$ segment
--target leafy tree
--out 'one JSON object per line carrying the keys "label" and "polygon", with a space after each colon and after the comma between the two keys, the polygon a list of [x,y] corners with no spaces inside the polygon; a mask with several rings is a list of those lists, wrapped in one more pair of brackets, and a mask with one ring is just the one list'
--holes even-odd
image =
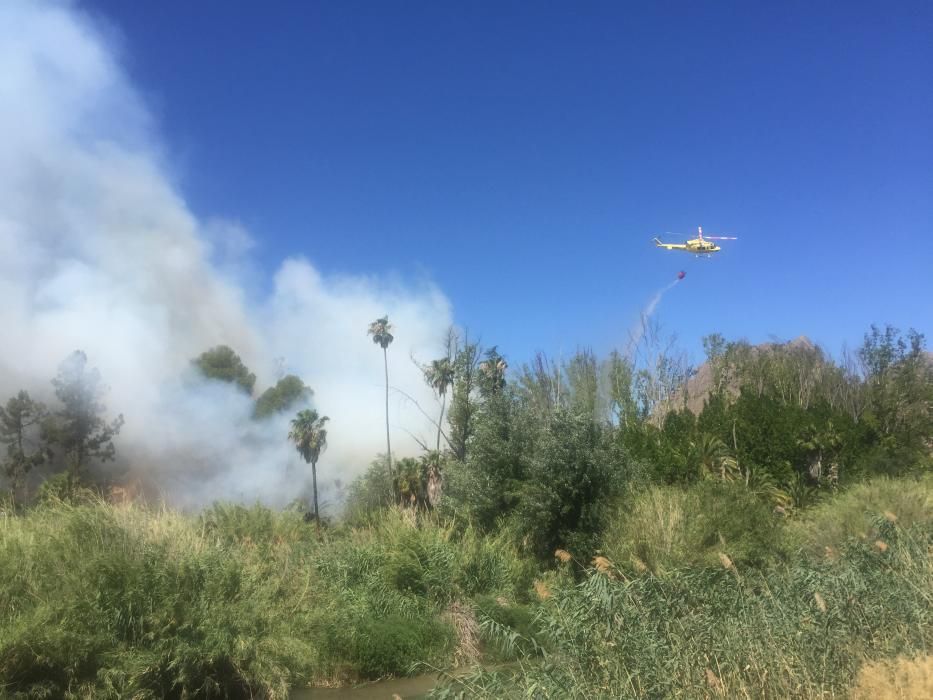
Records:
{"label": "leafy tree", "polygon": [[206,351],[193,361],[194,366],[207,378],[235,384],[241,388],[246,394],[252,395],[256,376],[248,370],[237,353],[227,345],[220,345]]}
{"label": "leafy tree", "polygon": [[298,452],[305,461],[311,465],[312,473],[314,518],[316,522],[320,523],[316,474],[316,464],[327,443],[327,433],[325,426],[329,418],[325,416],[320,416],[315,409],[306,409],[299,412],[291,422],[292,428],[289,434],[289,438],[295,445]]}
{"label": "leafy tree", "polygon": [[387,460],[381,455],[372,462],[366,472],[357,477],[349,486],[346,503],[346,516],[348,521],[355,522],[364,522],[369,515],[390,507],[395,500],[393,496],[394,485],[387,469]]}
{"label": "leafy tree", "polygon": [[631,361],[625,358],[616,351],[612,351],[604,369],[608,379],[609,409],[610,421],[624,430],[636,427],[639,419],[638,407],[635,400],[634,368]]}
{"label": "leafy tree", "polygon": [[485,351],[483,360],[479,365],[479,376],[478,383],[480,394],[484,399],[488,399],[500,395],[506,387],[506,373],[508,364],[503,356],[498,352],[497,347],[493,347]]}
{"label": "leafy tree", "polygon": [[41,403],[32,400],[27,391],[20,391],[16,396],[9,399],[4,407],[0,405],[0,443],[7,444],[7,455],[3,462],[4,471],[10,480],[14,497],[22,498],[25,487],[25,479],[28,472],[43,463],[49,456],[49,449],[32,438],[48,414],[46,407]]}
{"label": "leafy tree", "polygon": [[279,380],[274,387],[270,387],[257,399],[254,410],[254,418],[261,419],[292,409],[301,403],[309,401],[314,392],[298,377],[294,375],[286,375]]}
{"label": "leafy tree", "polygon": [[724,337],[718,333],[714,333],[703,337],[702,342],[703,346],[711,372],[712,382],[711,393],[716,394],[721,393],[725,387],[726,376],[725,367],[725,357],[727,348],[727,344]]}
{"label": "leafy tree", "polygon": [[697,418],[697,429],[717,436],[735,449],[737,441],[732,439],[735,411],[724,393],[714,393],[706,399],[703,409]]}
{"label": "leafy tree", "polygon": [[800,465],[804,461],[802,448],[797,444],[797,439],[808,423],[808,413],[794,404],[783,405],[779,399],[767,394],[759,394],[754,390],[743,389],[738,399],[728,408],[728,416],[724,422],[729,434],[717,434],[725,443],[738,445],[735,456],[743,469],[753,468],[764,469],[780,483],[786,483],[794,472],[794,465]]}
{"label": "leafy tree", "polygon": [[474,417],[474,430],[466,463],[454,462],[445,473],[445,494],[444,509],[453,514],[466,514],[473,523],[486,530],[494,529],[498,519],[510,515],[519,502],[521,489],[527,478],[528,463],[533,453],[539,427],[532,412],[517,400],[511,387],[506,386],[500,394],[488,397],[478,409]]}
{"label": "leafy tree", "polygon": [[599,368],[595,354],[590,350],[584,350],[575,353],[565,365],[563,373],[567,380],[566,403],[574,413],[586,415],[595,420],[603,418],[604,410],[600,402],[599,389]]}
{"label": "leafy tree", "polygon": [[643,318],[640,331],[630,344],[630,349],[633,359],[635,395],[643,418],[651,422],[658,428],[662,428],[664,415],[678,404],[687,407],[687,382],[693,370],[688,364],[685,353],[678,349],[676,334],[664,334],[657,320]]}
{"label": "leafy tree", "polygon": [[867,385],[871,418],[890,449],[904,448],[921,452],[933,431],[933,364],[924,351],[925,337],[911,328],[904,338],[896,328],[887,325],[883,332],[873,325],[858,352]]}
{"label": "leafy tree", "polygon": [[440,443],[448,390],[453,383],[455,374],[453,365],[449,357],[445,357],[433,361],[427,366],[423,368],[424,377],[426,382],[442,400],[440,415],[437,426],[436,452],[440,454]]}
{"label": "leafy tree", "polygon": [[523,365],[517,380],[517,390],[524,404],[542,421],[548,418],[562,406],[562,399],[566,399],[566,391],[560,365],[551,361],[545,354],[538,352],[531,363]]}
{"label": "leafy tree", "polygon": [[614,441],[617,447],[621,447],[627,455],[646,468],[649,474],[653,475],[655,481],[666,483],[690,483],[698,478],[698,469],[695,456],[694,441],[696,437],[696,419],[691,411],[685,409],[681,411],[670,411],[663,419],[663,424],[660,429],[647,420],[640,422],[627,424],[616,431]]}
{"label": "leafy tree", "polygon": [[667,483],[689,483],[696,480],[698,473],[695,450],[696,430],[696,419],[692,412],[686,409],[681,411],[672,411],[665,416],[662,429],[655,434],[658,445],[654,472]]}
{"label": "leafy tree", "polygon": [[566,410],[558,410],[548,424],[540,428],[535,443],[534,454],[528,462],[526,477],[518,491],[518,503],[511,520],[517,538],[543,559],[551,559],[556,548],[569,549],[574,555],[587,558],[592,554],[608,513],[608,506],[618,493],[620,465],[614,463],[605,445],[603,427],[583,415],[575,415]]}
{"label": "leafy tree", "polygon": [[119,432],[124,422],[122,414],[109,423],[102,418],[105,408],[101,400],[106,390],[97,369],[87,370],[87,357],[83,351],[75,351],[60,366],[58,375],[52,381],[56,395],[63,405],[44,426],[45,437],[64,451],[70,481],[73,487],[79,482],[83,470],[91,458],[106,461],[115,458],[114,438]]}
{"label": "leafy tree", "polygon": [[462,346],[457,349],[453,364],[454,373],[453,394],[449,413],[450,435],[450,445],[456,459],[462,462],[466,460],[467,448],[475,430],[475,417],[478,407],[475,394],[478,388],[480,351],[477,343],[470,343],[467,338]]}
{"label": "leafy tree", "polygon": [[387,356],[387,349],[394,339],[392,325],[389,323],[388,316],[384,316],[371,323],[367,331],[368,335],[372,336],[373,342],[378,345],[383,349],[384,356],[386,399],[386,426],[387,454],[389,473],[393,472],[389,424],[389,386]]}

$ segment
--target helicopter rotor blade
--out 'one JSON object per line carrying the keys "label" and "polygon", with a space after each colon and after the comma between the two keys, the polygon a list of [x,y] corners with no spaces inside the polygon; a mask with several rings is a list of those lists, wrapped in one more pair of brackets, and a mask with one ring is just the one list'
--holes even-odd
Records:
{"label": "helicopter rotor blade", "polygon": [[737,237],[723,236],[704,236],[704,238],[714,240],[737,240]]}

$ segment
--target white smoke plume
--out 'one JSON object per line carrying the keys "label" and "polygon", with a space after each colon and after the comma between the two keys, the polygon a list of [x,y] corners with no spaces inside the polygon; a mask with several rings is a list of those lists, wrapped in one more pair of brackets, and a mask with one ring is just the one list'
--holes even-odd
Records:
{"label": "white smoke plume", "polygon": [[[349,480],[385,449],[382,351],[366,336],[367,323],[388,312],[397,340],[389,349],[391,381],[426,406],[433,406],[431,394],[409,356],[436,357],[452,314],[446,298],[429,283],[410,285],[367,277],[325,278],[304,258],[288,259],[277,272],[269,298],[250,299],[235,270],[252,267],[235,256],[248,253],[248,235],[235,224],[201,220],[188,209],[160,153],[158,136],[141,98],[128,80],[104,31],[70,3],[6,0],[0,6],[0,254],[0,400],[23,388],[49,401],[57,365],[76,348],[84,351],[110,388],[106,401],[110,417],[122,412],[126,421],[116,447],[130,467],[160,484],[170,501],[197,506],[221,498],[282,504],[305,491],[307,469],[286,440],[288,415],[262,424],[250,420],[251,401],[230,386],[193,379],[189,361],[213,345],[229,344],[258,376],[257,392],[274,383],[277,358],[315,390],[314,407],[330,417],[329,446],[317,468],[325,490],[336,479]],[[414,406],[397,398],[392,400],[393,452],[403,455],[417,450],[406,431],[425,436],[431,429]]]}
{"label": "white smoke plume", "polygon": [[642,317],[645,319],[650,319],[663,297],[665,293],[677,285],[680,280],[676,279],[655,293],[648,303],[642,313]]}

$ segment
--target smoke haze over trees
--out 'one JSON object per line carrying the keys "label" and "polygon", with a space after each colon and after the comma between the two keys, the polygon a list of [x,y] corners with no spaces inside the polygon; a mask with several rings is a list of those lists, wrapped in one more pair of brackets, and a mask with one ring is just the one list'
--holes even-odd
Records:
{"label": "smoke haze over trees", "polygon": [[[269,293],[259,298],[247,294],[238,272],[250,269],[253,243],[238,222],[199,216],[187,208],[149,112],[126,77],[107,33],[69,3],[9,3],[0,6],[0,124],[5,134],[0,149],[0,324],[7,331],[0,346],[0,396],[9,397],[23,389],[41,403],[55,400],[50,381],[67,355],[80,349],[107,382],[107,405],[125,416],[113,473],[123,474],[129,464],[154,476],[171,499],[202,505],[218,498],[256,498],[285,503],[306,485],[285,479],[285,465],[298,459],[285,440],[289,416],[279,413],[295,386],[288,382],[256,404],[235,385],[206,381],[192,371],[191,360],[218,346],[230,347],[255,376],[255,390],[261,394],[277,383],[276,358],[284,358],[285,369],[315,391],[313,401],[331,415],[330,448],[318,467],[321,482],[346,481],[384,445],[382,362],[360,339],[360,328],[387,310],[404,333],[396,343],[401,355],[436,356],[452,316],[443,293],[427,282],[321,275],[304,257],[285,260],[274,275]],[[393,426],[429,437],[434,429],[404,397],[391,392]],[[423,402],[431,401],[432,391],[421,382],[419,369],[399,362],[392,381]],[[327,231],[309,232],[307,255],[326,243]],[[400,450],[416,447],[403,430],[395,430]],[[252,419],[254,411],[269,417],[259,426]],[[247,374],[238,386],[251,385]]]}

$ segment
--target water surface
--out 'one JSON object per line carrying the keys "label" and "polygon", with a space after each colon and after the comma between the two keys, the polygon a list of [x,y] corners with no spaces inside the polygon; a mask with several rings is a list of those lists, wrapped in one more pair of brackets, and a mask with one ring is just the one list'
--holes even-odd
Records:
{"label": "water surface", "polygon": [[437,675],[423,675],[408,678],[400,678],[374,682],[352,687],[332,688],[294,689],[290,696],[292,700],[393,700],[394,695],[406,700],[415,700],[423,698],[440,681]]}

